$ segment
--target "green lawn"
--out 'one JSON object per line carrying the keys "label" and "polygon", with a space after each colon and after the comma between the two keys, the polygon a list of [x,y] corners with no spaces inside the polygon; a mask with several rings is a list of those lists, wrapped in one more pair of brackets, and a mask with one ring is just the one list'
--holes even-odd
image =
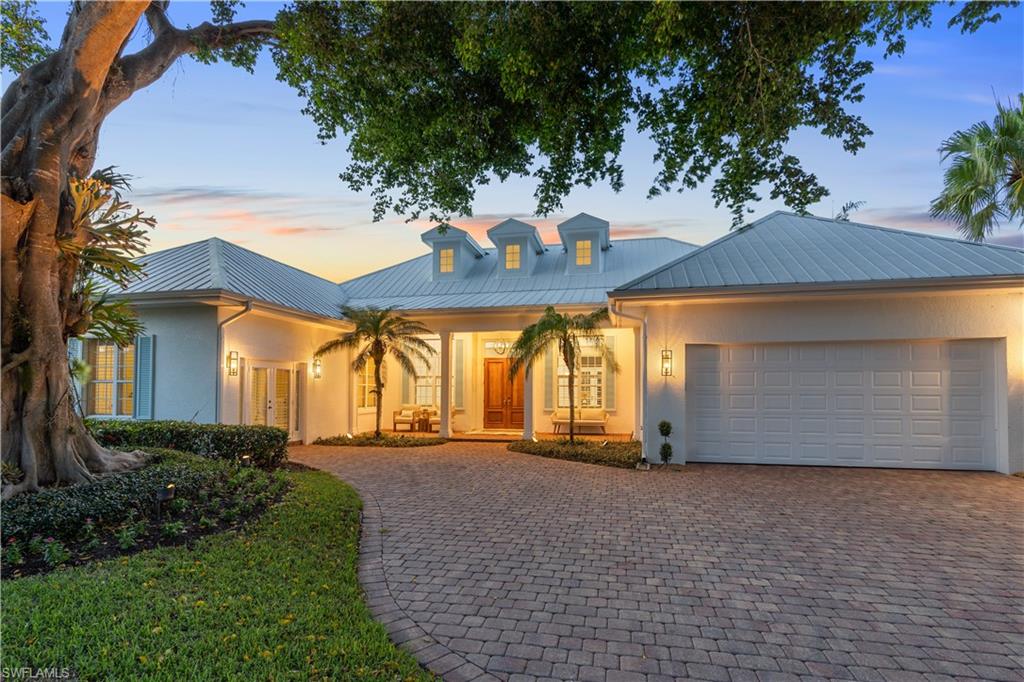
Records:
{"label": "green lawn", "polygon": [[295,486],[285,499],[244,532],[204,537],[190,550],[181,546],[153,550],[118,559],[2,583],[4,668],[69,666],[83,679],[221,680],[226,679],[356,679],[397,680],[430,679],[411,656],[394,648],[384,628],[371,619],[357,581],[360,500],[351,488],[324,472],[291,472]]}

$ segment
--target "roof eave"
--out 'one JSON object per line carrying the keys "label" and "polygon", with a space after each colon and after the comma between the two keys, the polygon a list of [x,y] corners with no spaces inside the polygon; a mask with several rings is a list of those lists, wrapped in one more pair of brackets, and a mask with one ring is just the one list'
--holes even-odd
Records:
{"label": "roof eave", "polygon": [[159,305],[188,304],[203,304],[215,306],[232,305],[242,305],[251,301],[255,309],[283,315],[321,324],[343,328],[348,328],[353,325],[342,317],[329,317],[279,304],[246,296],[222,289],[209,289],[205,290],[109,294],[109,298],[117,300],[126,300],[136,307],[150,307]]}

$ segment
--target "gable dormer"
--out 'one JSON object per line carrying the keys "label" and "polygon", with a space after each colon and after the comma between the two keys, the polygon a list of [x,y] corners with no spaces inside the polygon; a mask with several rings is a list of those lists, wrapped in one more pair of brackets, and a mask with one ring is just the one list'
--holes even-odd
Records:
{"label": "gable dormer", "polygon": [[433,249],[432,279],[436,281],[462,278],[468,273],[476,260],[484,256],[485,252],[467,232],[453,226],[442,224],[422,234],[420,239]]}
{"label": "gable dormer", "polygon": [[591,273],[602,273],[604,269],[605,254],[610,247],[609,222],[585,213],[581,213],[557,225],[558,233],[567,256],[566,263],[566,274]]}
{"label": "gable dormer", "polygon": [[487,230],[487,236],[496,247],[498,259],[497,270],[500,277],[510,277],[523,276],[531,274],[540,256],[545,250],[536,227],[527,223],[513,219],[508,219]]}

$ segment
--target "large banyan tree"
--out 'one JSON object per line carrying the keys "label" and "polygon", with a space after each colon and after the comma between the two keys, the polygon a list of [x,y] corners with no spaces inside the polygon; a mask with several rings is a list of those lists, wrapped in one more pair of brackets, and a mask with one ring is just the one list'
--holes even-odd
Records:
{"label": "large banyan tree", "polygon": [[[32,3],[11,1],[1,4],[3,66],[15,74],[2,97],[2,456],[6,471],[21,471],[5,481],[4,496],[52,483],[75,483],[136,464],[137,456],[102,449],[90,436],[75,408],[67,340],[89,332],[120,338],[132,330],[130,317],[102,297],[97,281],[114,286],[137,274],[130,257],[138,253],[151,220],[128,208],[118,193],[119,182],[93,169],[104,120],[123,102],[160,78],[183,55],[253,69],[260,51],[269,47],[279,78],[295,87],[325,141],[342,133],[348,140],[349,162],[341,176],[353,189],[369,192],[378,219],[391,210],[407,217],[470,214],[475,186],[514,175],[534,177],[537,214],[550,213],[574,186],[607,182],[614,191],[622,187],[621,147],[631,125],[652,139],[656,149],[649,193],[687,190],[709,180],[715,201],[730,208],[737,223],[762,191],[800,211],[828,193],[785,146],[795,128],[813,128],[856,153],[871,131],[849,107],[862,99],[863,78],[873,67],[857,50],[879,43],[886,57],[904,52],[906,29],[931,22],[932,6],[918,3],[439,3],[309,2],[286,5],[273,16],[237,21],[234,2],[210,2],[210,20],[192,28],[173,24],[166,0],[130,2],[73,2],[58,42],[52,43]],[[992,4],[963,6],[948,23],[968,33],[999,17]]]}

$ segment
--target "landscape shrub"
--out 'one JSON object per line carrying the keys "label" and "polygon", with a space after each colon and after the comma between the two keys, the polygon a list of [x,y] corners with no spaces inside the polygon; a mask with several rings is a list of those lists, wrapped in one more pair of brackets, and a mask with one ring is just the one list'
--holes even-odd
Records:
{"label": "landscape shrub", "polygon": [[317,439],[312,443],[316,445],[382,447],[420,447],[444,444],[448,442],[446,438],[426,436],[421,437],[396,434],[384,434],[379,438],[375,438],[372,432],[352,435],[351,439],[344,435],[340,435]]}
{"label": "landscape shrub", "polygon": [[192,541],[80,567],[63,568],[48,574],[3,581],[3,667],[12,670],[50,665],[66,666],[80,680],[206,681],[211,680],[308,680],[430,682],[437,679],[419,666],[411,654],[393,646],[383,625],[373,621],[358,579],[360,535],[360,502],[353,489],[328,473],[310,471],[264,472],[246,469],[264,477],[282,475],[295,484],[279,503],[237,532],[215,533]]}
{"label": "landscape shrub", "polygon": [[[213,531],[260,512],[283,493],[286,485],[282,473],[240,467],[237,463],[210,459],[181,452],[146,448],[152,459],[139,469],[103,476],[94,482],[22,494],[1,503],[3,562],[4,569],[27,574],[68,562],[81,563],[94,557],[108,556],[159,544],[167,540]],[[159,506],[156,495],[170,483],[174,484],[174,499]],[[217,519],[216,523],[200,523],[205,516]]]}
{"label": "landscape shrub", "polygon": [[668,464],[672,461],[673,453],[672,445],[667,442],[663,442],[660,447],[660,457],[663,464]]}
{"label": "landscape shrub", "polygon": [[634,468],[640,460],[642,447],[640,441],[626,441],[601,443],[589,441],[578,441],[572,444],[566,439],[533,441],[521,440],[510,443],[507,448],[512,451],[552,458],[622,468]]}
{"label": "landscape shrub", "polygon": [[208,424],[168,420],[105,420],[94,419],[86,421],[90,430],[101,445],[118,448],[151,447],[179,450],[210,458],[236,460],[248,454],[254,465],[263,468],[271,468],[281,465],[287,458],[288,433],[283,429],[269,426]]}

